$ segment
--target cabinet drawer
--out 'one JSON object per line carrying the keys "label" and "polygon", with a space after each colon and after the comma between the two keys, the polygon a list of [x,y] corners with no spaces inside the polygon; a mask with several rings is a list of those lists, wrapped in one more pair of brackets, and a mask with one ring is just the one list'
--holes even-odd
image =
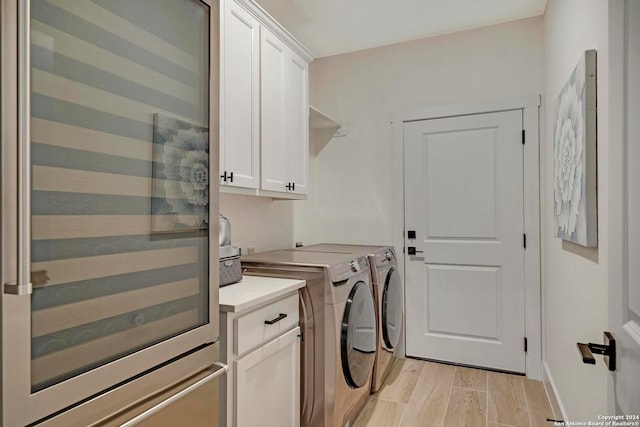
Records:
{"label": "cabinet drawer", "polygon": [[[297,325],[299,320],[299,305],[297,292],[287,297],[281,299],[238,318],[234,320],[235,335],[236,337],[234,349],[235,354],[239,355],[258,346],[268,340],[270,340]],[[278,320],[270,325],[264,322]]]}

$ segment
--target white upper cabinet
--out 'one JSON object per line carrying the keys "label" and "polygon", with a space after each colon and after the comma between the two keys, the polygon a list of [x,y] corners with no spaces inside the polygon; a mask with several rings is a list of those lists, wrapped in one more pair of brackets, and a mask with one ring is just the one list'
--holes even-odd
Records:
{"label": "white upper cabinet", "polygon": [[222,59],[221,76],[221,100],[222,104],[220,126],[220,185],[258,189],[259,184],[259,157],[260,107],[259,103],[260,97],[259,88],[260,80],[260,24],[250,13],[233,1],[228,1],[223,14],[221,52]]}
{"label": "white upper cabinet", "polygon": [[285,91],[284,95],[285,141],[285,161],[288,180],[293,187],[288,190],[297,194],[308,194],[309,134],[308,79],[308,63],[291,51],[285,62]]}
{"label": "white upper cabinet", "polygon": [[261,111],[262,177],[261,186],[263,190],[301,194],[307,194],[308,186],[308,64],[271,32],[263,27],[261,31]]}
{"label": "white upper cabinet", "polygon": [[304,198],[308,193],[309,137],[308,65],[312,58],[308,51],[257,5],[250,0],[224,0],[223,5],[224,11],[222,63],[220,170],[221,174],[221,191],[261,195],[283,198]]}
{"label": "white upper cabinet", "polygon": [[286,46],[274,35],[269,31],[263,28],[261,34],[261,117],[262,121],[261,134],[262,153],[261,158],[263,167],[262,174],[261,188],[270,191],[286,191],[285,187],[289,178],[286,170],[285,149],[285,87],[287,83],[285,77],[285,68],[288,55]]}

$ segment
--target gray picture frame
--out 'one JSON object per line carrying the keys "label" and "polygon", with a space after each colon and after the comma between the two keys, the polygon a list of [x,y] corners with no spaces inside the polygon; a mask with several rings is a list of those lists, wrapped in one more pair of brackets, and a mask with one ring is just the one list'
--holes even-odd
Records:
{"label": "gray picture frame", "polygon": [[585,247],[598,247],[597,212],[597,103],[596,50],[586,50],[557,97],[553,128],[553,152],[554,166],[553,171],[555,236]]}

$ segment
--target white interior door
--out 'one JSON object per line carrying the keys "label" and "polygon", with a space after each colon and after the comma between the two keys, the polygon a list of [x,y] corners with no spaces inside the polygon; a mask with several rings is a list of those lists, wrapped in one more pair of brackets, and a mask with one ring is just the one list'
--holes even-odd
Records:
{"label": "white interior door", "polygon": [[[405,202],[405,229],[417,233],[414,240],[405,235],[406,295],[406,353],[411,356],[518,372],[525,372],[524,331],[524,273],[523,148],[521,136],[523,122],[521,110],[471,115],[404,123]],[[416,247],[417,254],[409,256],[409,247]]]}
{"label": "white interior door", "polygon": [[[609,304],[609,327],[617,343],[617,361],[616,372],[612,374],[612,385],[609,389],[609,404],[611,411],[619,414],[640,415],[640,265],[637,261],[640,257],[640,222],[635,216],[640,210],[640,167],[636,164],[640,156],[640,123],[638,119],[640,113],[640,2],[627,0],[625,13],[626,45],[624,50],[626,70],[624,89],[626,96],[624,121],[614,123],[625,123],[625,135],[620,135],[624,141],[621,151],[615,142],[620,140],[616,137],[613,141],[614,145],[610,187],[613,205],[611,212],[611,229]],[[619,168],[621,162],[625,167]]]}

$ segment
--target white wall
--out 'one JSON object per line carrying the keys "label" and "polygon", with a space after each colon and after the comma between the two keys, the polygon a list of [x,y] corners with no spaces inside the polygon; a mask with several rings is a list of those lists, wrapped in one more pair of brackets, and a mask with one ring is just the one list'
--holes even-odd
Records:
{"label": "white wall", "polygon": [[[608,132],[607,43],[607,2],[600,0],[550,0],[545,15],[545,79],[544,148],[542,165],[544,212],[545,271],[544,286],[546,337],[545,348],[548,371],[557,388],[568,419],[574,421],[594,419],[600,414],[606,414],[606,402],[607,370],[599,356],[596,366],[582,364],[575,342],[603,342],[602,333],[607,327],[607,301],[608,201],[607,197],[608,179],[608,160],[607,137]],[[597,48],[598,114],[598,207],[599,249],[588,249],[565,243],[554,237],[553,208],[553,167],[552,148],[555,99],[584,51]]]}
{"label": "white wall", "polygon": [[314,61],[310,68],[310,103],[350,127],[350,135],[327,142],[312,142],[310,199],[294,203],[295,221],[294,238],[308,244],[322,241],[349,243],[392,244],[392,193],[403,189],[392,188],[392,138],[390,122],[390,113],[417,107],[502,98],[543,93],[543,22],[541,16],[494,26],[324,58]]}
{"label": "white wall", "polygon": [[256,252],[278,249],[291,248],[293,244],[293,212],[292,201],[282,200],[274,200],[270,198],[228,194],[221,193],[220,198],[220,212],[231,221],[232,228],[231,235],[232,245],[242,248],[242,253],[247,254],[246,249],[251,246],[255,247]]}
{"label": "white wall", "polygon": [[309,201],[295,203],[295,239],[308,244],[322,241],[347,243],[392,244],[392,192],[403,190],[392,188],[391,158],[392,154],[390,113],[417,107],[501,98],[543,93],[543,24],[541,16],[489,27],[319,59],[313,62],[310,69],[310,103],[350,127],[350,135],[325,142],[311,142],[311,184]]}

